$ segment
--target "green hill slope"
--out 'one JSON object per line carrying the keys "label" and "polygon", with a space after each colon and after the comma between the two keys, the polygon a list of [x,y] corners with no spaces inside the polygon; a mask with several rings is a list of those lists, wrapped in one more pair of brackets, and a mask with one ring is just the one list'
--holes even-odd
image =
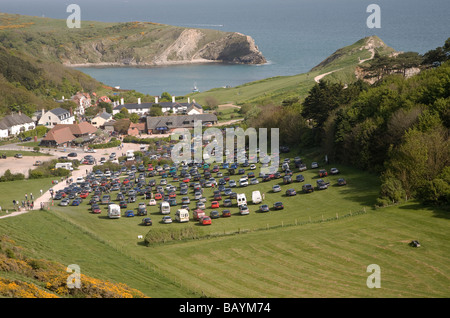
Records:
{"label": "green hill slope", "polygon": [[190,94],[190,97],[202,103],[210,96],[214,97],[219,103],[224,104],[230,103],[239,105],[246,104],[281,104],[282,101],[291,97],[299,97],[303,98],[314,85],[316,77],[331,72],[330,74],[326,76],[327,80],[336,81],[344,83],[350,83],[356,80],[355,69],[359,64],[371,59],[375,51],[382,56],[395,52],[395,50],[389,47],[381,40],[375,36],[371,36],[360,40],[353,44],[339,49],[318,65],[310,70],[310,72],[291,76],[279,76],[248,83],[230,88],[217,88],[203,92]]}

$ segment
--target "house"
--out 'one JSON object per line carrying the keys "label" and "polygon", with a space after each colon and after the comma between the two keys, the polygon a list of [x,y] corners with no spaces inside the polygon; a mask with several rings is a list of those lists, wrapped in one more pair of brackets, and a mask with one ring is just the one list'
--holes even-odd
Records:
{"label": "house", "polygon": [[111,103],[111,101],[109,97],[105,96],[101,96],[99,99],[98,97],[97,104],[101,102]]}
{"label": "house", "polygon": [[92,141],[95,137],[95,133],[98,129],[86,121],[78,124],[59,124],[52,128],[46,135],[42,140],[40,144],[44,146],[56,146],[67,145],[74,141],[74,140],[78,138],[82,138],[83,142],[87,142]]}
{"label": "house", "polygon": [[144,123],[130,123],[130,125],[127,132],[128,135],[137,136],[141,134],[145,134],[146,132],[146,124]]}
{"label": "house", "polygon": [[42,114],[38,122],[38,125],[43,125],[49,128],[52,128],[59,124],[73,124],[75,120],[74,116],[67,110],[66,110],[62,108],[56,108],[46,112],[42,109]]}
{"label": "house", "polygon": [[125,104],[123,97],[120,102],[121,103],[115,103],[115,107],[113,107],[113,115],[114,115],[120,112],[122,108],[126,108],[128,110],[129,114],[135,113],[141,116],[144,116],[148,114],[153,104],[154,103],[142,103],[140,98],[138,98],[138,102],[136,103]]}
{"label": "house", "polygon": [[91,124],[97,128],[103,127],[105,123],[111,120],[113,116],[105,111],[104,109],[103,112],[100,113],[95,117],[91,120]]}
{"label": "house", "polygon": [[0,138],[4,138],[17,135],[22,132],[34,129],[35,127],[35,122],[31,118],[26,115],[19,112],[20,113],[15,113],[6,116],[0,120]]}
{"label": "house", "polygon": [[78,116],[84,115],[85,111],[88,107],[91,107],[91,98],[89,94],[87,93],[78,92],[70,98],[74,101],[77,105],[75,112]]}
{"label": "house", "polygon": [[114,104],[113,115],[119,113],[122,108],[126,108],[130,114],[135,113],[139,114],[140,116],[144,116],[148,115],[152,106],[156,105],[160,106],[163,113],[185,114],[189,111],[191,115],[198,114],[203,114],[203,107],[194,101],[190,102],[190,100],[186,103],[175,102],[175,97],[172,97],[172,102],[159,102],[159,98],[155,96],[155,103],[141,103],[140,97],[136,103],[125,104],[123,98],[121,99],[120,103]]}
{"label": "house", "polygon": [[146,128],[148,134],[158,134],[169,133],[178,128],[186,128],[190,129],[194,128],[194,124],[196,121],[200,121],[204,124],[217,124],[217,116],[213,114],[200,114],[198,115],[189,115],[167,116],[160,116],[154,117],[148,116],[146,122]]}

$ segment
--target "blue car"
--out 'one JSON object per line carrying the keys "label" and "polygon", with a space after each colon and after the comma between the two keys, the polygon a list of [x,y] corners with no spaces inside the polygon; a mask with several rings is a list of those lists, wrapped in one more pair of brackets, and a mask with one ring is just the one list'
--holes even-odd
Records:
{"label": "blue car", "polygon": [[128,217],[134,217],[134,213],[133,210],[128,210],[125,212],[125,216]]}
{"label": "blue car", "polygon": [[80,201],[76,199],[74,200],[73,200],[71,205],[74,206],[79,206],[80,202]]}

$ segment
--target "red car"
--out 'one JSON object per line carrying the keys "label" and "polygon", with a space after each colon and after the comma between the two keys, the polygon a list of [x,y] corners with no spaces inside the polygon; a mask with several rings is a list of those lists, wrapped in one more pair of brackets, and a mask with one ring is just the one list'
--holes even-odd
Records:
{"label": "red car", "polygon": [[127,184],[131,181],[127,178],[126,178],[123,180],[123,184]]}
{"label": "red car", "polygon": [[176,198],[176,193],[174,192],[170,192],[169,194],[169,198]]}
{"label": "red car", "polygon": [[190,182],[190,178],[183,178],[182,182],[183,181],[185,183],[189,183]]}
{"label": "red car", "polygon": [[211,225],[212,221],[211,223],[211,218],[208,216],[204,216],[199,220],[200,224],[205,225]]}
{"label": "red car", "polygon": [[87,198],[89,194],[88,192],[83,192],[80,194],[80,198]]}
{"label": "red car", "polygon": [[155,196],[155,200],[161,200],[162,198],[162,194],[160,193],[156,193]]}
{"label": "red car", "polygon": [[319,169],[319,177],[326,177],[327,175],[327,171],[325,169],[321,169],[320,171]]}
{"label": "red car", "polygon": [[152,164],[148,164],[148,166],[147,170],[149,171],[153,171],[154,168],[153,168]]}
{"label": "red car", "polygon": [[100,214],[101,213],[101,209],[100,208],[98,205],[94,205],[93,207],[92,205],[92,213],[96,214]]}
{"label": "red car", "polygon": [[211,208],[219,208],[219,202],[217,201],[212,201],[211,206]]}

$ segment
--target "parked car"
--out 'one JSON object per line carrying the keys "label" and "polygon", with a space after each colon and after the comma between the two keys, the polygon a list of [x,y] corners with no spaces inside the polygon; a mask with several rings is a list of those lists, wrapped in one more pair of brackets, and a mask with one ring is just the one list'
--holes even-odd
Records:
{"label": "parked car", "polygon": [[326,182],[322,179],[320,179],[316,181],[317,187],[319,190],[323,190],[328,188],[328,184],[330,184]]}
{"label": "parked car", "polygon": [[142,220],[142,225],[149,226],[153,225],[152,224],[152,222],[151,218],[147,217]]}
{"label": "parked car", "polygon": [[292,183],[292,177],[288,175],[287,175],[283,177],[283,182],[284,184],[288,184]]}
{"label": "parked car", "polygon": [[213,219],[219,218],[220,216],[219,212],[216,210],[214,210],[210,212],[210,218]]}
{"label": "parked car", "polygon": [[226,207],[231,207],[232,205],[232,200],[230,199],[225,199],[223,202],[223,206]]}
{"label": "parked car", "polygon": [[134,211],[132,210],[126,210],[125,215],[127,217],[134,217]]}
{"label": "parked car", "polygon": [[99,205],[97,204],[93,204],[95,205],[92,205],[91,209],[92,213],[97,214],[101,213],[101,210]]}
{"label": "parked car", "polygon": [[281,191],[281,187],[278,185],[274,185],[272,188],[273,192],[276,192],[274,193],[279,192]]}
{"label": "parked car", "polygon": [[275,208],[273,209],[279,210],[284,209],[284,206],[282,202],[275,202],[273,206]]}
{"label": "parked car", "polygon": [[314,189],[312,185],[310,184],[304,184],[302,187],[302,191],[305,193],[309,193],[314,192]]}
{"label": "parked car", "polygon": [[123,200],[122,202],[121,200],[119,204],[120,208],[127,208],[127,202]]}
{"label": "parked car", "polygon": [[211,225],[212,221],[211,222],[211,217],[207,216],[203,216],[199,221],[200,224],[205,225]]}
{"label": "parked car", "polygon": [[71,201],[67,198],[63,198],[60,202],[59,205],[62,206],[68,206],[70,202]]}
{"label": "parked car", "polygon": [[147,215],[147,211],[145,203],[141,202],[138,206],[138,210],[137,214],[140,216]]}
{"label": "parked car", "polygon": [[231,217],[231,211],[227,209],[226,209],[222,211],[222,217]]}
{"label": "parked car", "polygon": [[23,155],[20,153],[18,153],[13,156],[16,158],[23,158]]}
{"label": "parked car", "polygon": [[257,178],[253,178],[250,180],[250,184],[253,185],[254,185],[259,183],[259,181]]}
{"label": "parked car", "polygon": [[73,152],[70,153],[66,156],[71,157],[77,157],[77,153]]}
{"label": "parked car", "polygon": [[295,189],[290,189],[286,190],[286,196],[295,196],[297,194]]}
{"label": "parked car", "polygon": [[319,172],[319,176],[320,178],[325,177],[328,175],[326,170],[324,169],[320,169]]}
{"label": "parked car", "polygon": [[269,212],[269,206],[266,204],[264,204],[260,206],[260,211],[263,212]]}
{"label": "parked car", "polygon": [[298,168],[300,172],[308,170],[307,169],[307,168],[306,164],[302,163],[298,165]]}
{"label": "parked car", "polygon": [[241,215],[245,215],[249,214],[249,210],[247,205],[243,204],[244,205],[240,205],[239,208],[239,212]]}
{"label": "parked car", "polygon": [[149,202],[149,206],[155,206],[157,204],[155,199],[150,199]]}
{"label": "parked car", "polygon": [[337,184],[340,186],[343,186],[347,184],[346,180],[344,178],[340,178],[337,180]]}
{"label": "parked car", "polygon": [[333,175],[339,174],[339,170],[336,168],[331,168],[330,170],[330,174]]}
{"label": "parked car", "polygon": [[304,182],[305,180],[303,175],[300,174],[296,176],[296,181],[299,182]]}
{"label": "parked car", "polygon": [[211,204],[211,208],[219,208],[219,202],[217,201],[212,201]]}
{"label": "parked car", "polygon": [[172,223],[172,219],[170,215],[165,215],[164,217],[163,215],[162,221],[164,224],[168,224]]}
{"label": "parked car", "polygon": [[316,162],[312,162],[311,167],[313,169],[315,169],[319,167],[318,163]]}

